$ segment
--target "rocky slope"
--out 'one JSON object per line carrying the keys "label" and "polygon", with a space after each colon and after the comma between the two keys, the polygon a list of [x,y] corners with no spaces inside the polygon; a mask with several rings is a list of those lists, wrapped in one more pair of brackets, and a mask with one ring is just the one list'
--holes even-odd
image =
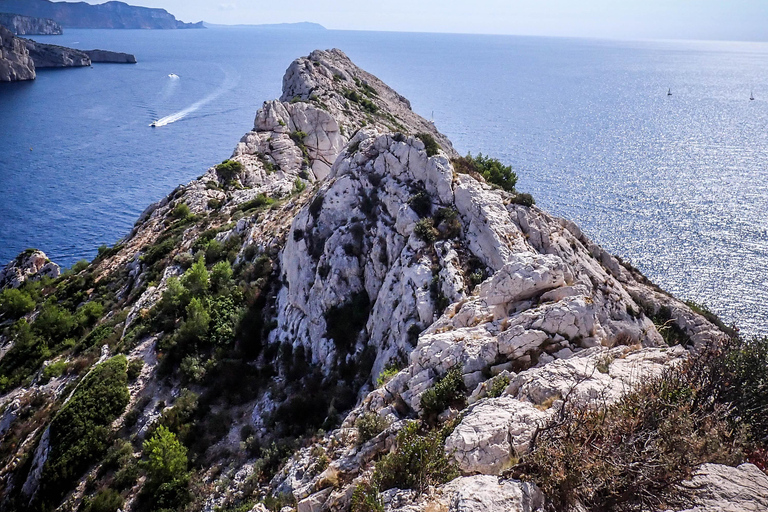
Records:
{"label": "rocky slope", "polygon": [[[2,509],[88,510],[111,502],[109,510],[292,510],[400,510],[404,511],[543,510],[549,499],[532,479],[509,473],[545,428],[571,407],[608,407],[730,336],[712,318],[664,293],[631,267],[596,245],[573,223],[547,214],[509,186],[497,186],[498,177],[483,178],[434,126],[413,112],[407,100],[350,61],[340,50],[316,51],[293,62],[284,76],[282,98],[264,103],[230,159],[146,209],[127,238],[58,278],[22,283],[21,262],[5,272],[24,297],[0,303],[3,314],[0,414]],[[752,465],[706,464],[692,479],[705,489],[696,496],[697,510],[760,505],[767,501],[768,477]],[[102,393],[124,405],[108,411],[89,406],[85,397]],[[94,375],[113,375],[116,384],[100,386]],[[96,439],[89,448],[73,442],[78,438]],[[79,410],[90,422],[75,421]]]}
{"label": "rocky slope", "polygon": [[61,26],[52,19],[38,18],[8,13],[0,13],[0,24],[6,27],[16,35],[61,35],[63,32]]}
{"label": "rocky slope", "polygon": [[0,82],[32,80],[36,77],[34,62],[30,56],[25,44],[23,40],[14,36],[11,31],[0,25]]}
{"label": "rocky slope", "polygon": [[23,39],[30,56],[34,62],[36,68],[86,67],[91,65],[91,60],[85,52],[67,47],[36,42],[30,39]]}
{"label": "rocky slope", "polygon": [[122,2],[111,1],[96,5],[92,5],[84,2],[52,2],[48,0],[0,0],[0,11],[5,12],[17,13],[27,16],[52,19],[62,26],[72,28],[150,29],[169,29],[204,28],[202,22],[194,23],[185,23],[180,21],[163,9],[132,6]]}
{"label": "rocky slope", "polygon": [[85,50],[84,52],[90,59],[92,63],[126,63],[135,64],[137,61],[134,55],[126,53],[117,52],[95,49],[97,50]]}

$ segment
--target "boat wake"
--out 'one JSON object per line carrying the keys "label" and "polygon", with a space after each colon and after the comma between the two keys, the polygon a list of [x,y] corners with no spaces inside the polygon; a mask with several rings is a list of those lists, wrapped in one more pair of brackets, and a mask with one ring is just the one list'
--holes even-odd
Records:
{"label": "boat wake", "polygon": [[[181,120],[198,110],[205,105],[215,100],[223,94],[229,91],[235,87],[239,80],[239,76],[224,70],[225,74],[225,78],[223,84],[215,91],[209,95],[198,101],[177,112],[161,118],[150,124],[151,127],[161,127]],[[171,82],[177,82],[174,78]]]}

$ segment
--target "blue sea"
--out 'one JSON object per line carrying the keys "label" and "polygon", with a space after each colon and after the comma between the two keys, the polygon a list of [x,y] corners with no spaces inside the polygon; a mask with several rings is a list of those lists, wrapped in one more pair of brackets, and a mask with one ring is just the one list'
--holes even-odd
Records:
{"label": "blue sea", "polygon": [[[112,245],[129,231],[143,208],[230,155],[239,138],[252,127],[254,115],[263,101],[280,96],[282,75],[291,61],[317,48],[340,47],[357,63],[409,98],[415,111],[433,120],[461,152],[490,154],[515,167],[520,177],[518,189],[532,193],[541,207],[576,221],[590,237],[635,264],[660,286],[681,297],[703,303],[748,333],[766,332],[768,308],[768,43],[644,41],[636,42],[581,39],[239,28],[173,31],[67,30],[64,36],[35,37],[40,41],[85,49],[103,48],[136,54],[139,65],[95,65],[90,69],[40,70],[34,83],[0,84],[0,262],[8,261],[26,247],[38,247],[63,266],[94,257],[99,244]],[[163,117],[169,124],[153,129],[147,125]]]}

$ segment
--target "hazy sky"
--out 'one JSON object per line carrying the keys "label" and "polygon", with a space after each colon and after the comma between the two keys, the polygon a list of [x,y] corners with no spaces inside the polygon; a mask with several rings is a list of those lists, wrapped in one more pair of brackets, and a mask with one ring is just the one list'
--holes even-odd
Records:
{"label": "hazy sky", "polygon": [[[350,0],[319,1],[315,0],[127,0],[131,4],[165,8],[181,20],[228,24],[249,24],[312,21],[333,29],[475,33],[630,38],[719,39],[768,41],[768,0],[386,0],[382,1]],[[86,0],[90,3],[102,3],[103,0]]]}

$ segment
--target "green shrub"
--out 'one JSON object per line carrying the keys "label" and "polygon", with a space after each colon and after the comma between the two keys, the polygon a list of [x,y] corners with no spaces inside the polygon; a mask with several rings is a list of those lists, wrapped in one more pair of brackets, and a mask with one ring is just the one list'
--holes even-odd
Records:
{"label": "green shrub", "polygon": [[372,483],[364,482],[357,485],[354,490],[352,495],[350,512],[384,512],[385,508],[378,489]]}
{"label": "green shrub", "polygon": [[139,377],[144,366],[144,361],[141,359],[134,359],[128,363],[127,370],[127,377],[129,381],[133,382]]}
{"label": "green shrub", "polygon": [[226,185],[231,184],[238,175],[243,171],[243,167],[241,163],[228,159],[219,164],[215,168],[216,172],[220,180]]}
{"label": "green shrub", "polygon": [[431,134],[427,133],[420,133],[415,136],[419,139],[424,143],[426,152],[428,157],[436,155],[440,149],[440,147]]}
{"label": "green shrub", "polygon": [[367,412],[356,418],[355,425],[358,435],[358,443],[362,444],[375,437],[382,432],[389,426],[389,422],[384,418],[374,413]]}
{"label": "green shrub", "polygon": [[228,261],[224,260],[215,264],[212,269],[210,275],[210,281],[212,292],[217,293],[225,290],[232,284],[233,271],[231,265]]}
{"label": "green shrub", "polygon": [[531,207],[536,203],[532,195],[528,193],[517,193],[512,199],[512,203],[520,205],[527,207]]}
{"label": "green shrub", "polygon": [[64,340],[73,330],[76,326],[76,322],[74,316],[67,310],[55,304],[45,304],[33,325],[35,330],[42,336],[51,340],[55,343]]}
{"label": "green shrub", "polygon": [[[376,387],[382,387],[397,374],[400,370],[395,366],[389,366],[383,370],[378,376],[376,380]],[[418,326],[415,327],[419,330]]]}
{"label": "green shrub", "polygon": [[417,237],[426,242],[430,244],[436,242],[439,233],[434,226],[434,222],[432,218],[425,218],[418,221],[415,226],[414,231]]}
{"label": "green shrub", "polygon": [[206,340],[211,319],[210,315],[201,299],[197,298],[192,298],[186,309],[186,317],[179,327],[177,334],[179,343],[183,346],[191,346]]}
{"label": "green shrub", "polygon": [[145,248],[144,253],[141,258],[142,262],[147,265],[150,266],[159,261],[166,256],[171,253],[179,241],[179,239],[175,237],[169,237],[152,245]]}
{"label": "green shrub", "polygon": [[429,195],[424,191],[420,191],[408,198],[408,203],[411,209],[419,215],[419,217],[425,217],[431,213],[432,205],[432,201]]}
{"label": "green shrub", "polygon": [[463,407],[465,403],[465,386],[459,366],[454,366],[434,385],[423,393],[420,400],[420,404],[425,414],[438,414],[442,412],[449,406],[455,404],[459,405]]}
{"label": "green shrub", "polygon": [[465,157],[461,157],[457,158],[452,161],[455,170],[460,173],[469,174],[476,173],[480,175],[489,183],[496,185],[505,190],[510,192],[514,192],[517,181],[517,176],[512,170],[511,166],[504,166],[499,160],[479,154],[476,158],[469,154]]}
{"label": "green shrub", "polygon": [[461,222],[459,218],[458,211],[454,208],[440,208],[434,218],[438,229],[442,236],[447,239],[457,238],[461,233]]}
{"label": "green shrub", "polygon": [[245,212],[253,209],[271,206],[278,202],[274,199],[269,197],[262,193],[260,193],[253,199],[242,204],[238,206],[237,210],[243,211]]}
{"label": "green shrub", "polygon": [[143,456],[145,460],[143,464],[150,485],[158,485],[173,481],[181,475],[186,473],[188,464],[187,455],[187,450],[167,427],[160,425],[154,432],[152,436],[143,443]]}
{"label": "green shrub", "polygon": [[210,277],[205,265],[205,261],[203,258],[199,258],[183,275],[181,279],[181,283],[185,289],[189,291],[193,297],[201,297],[207,292],[210,287]]}
{"label": "green shrub", "polygon": [[187,204],[182,202],[178,202],[175,206],[171,212],[171,216],[176,219],[182,220],[186,220],[192,216],[191,210]]}
{"label": "green shrub", "polygon": [[42,472],[40,489],[37,494],[40,510],[49,510],[58,505],[61,498],[81,476],[91,464],[99,460],[105,453],[110,433],[110,425],[124,410],[129,400],[126,371],[127,362],[125,357],[120,354],[96,366],[82,381],[75,390],[71,398],[61,409],[50,423],[50,451]]}
{"label": "green shrub", "polygon": [[73,274],[78,274],[89,267],[89,263],[88,261],[83,259],[84,260],[79,260],[70,268],[68,273]]}
{"label": "green shrub", "polygon": [[501,396],[510,383],[510,378],[506,375],[502,375],[494,378],[491,383],[487,390],[487,396],[493,398]]}
{"label": "green shrub", "polygon": [[425,492],[429,486],[446,483],[459,475],[458,469],[448,458],[445,453],[444,444],[445,440],[450,433],[449,428],[424,432],[420,432],[418,422],[411,422],[398,433],[395,443],[395,450],[389,453],[376,463],[371,484],[378,489],[385,490],[393,488],[406,489],[413,489],[420,493]]}
{"label": "green shrub", "polygon": [[0,291],[0,314],[5,315],[11,318],[18,318],[34,310],[36,303],[27,292],[13,288],[8,288]]}
{"label": "green shrub", "polygon": [[92,499],[85,501],[84,512],[116,512],[122,508],[124,504],[124,500],[120,494],[113,489],[107,488],[99,491]]}
{"label": "green shrub", "polygon": [[45,367],[43,371],[43,379],[48,382],[50,379],[57,378],[64,374],[68,368],[67,362],[62,360],[54,362]]}
{"label": "green shrub", "polygon": [[75,322],[79,328],[91,328],[104,314],[104,309],[102,303],[95,301],[91,301],[84,304],[78,308],[75,314]]}
{"label": "green shrub", "polygon": [[294,182],[294,186],[293,193],[298,194],[299,194],[305,190],[307,186],[306,182],[299,178],[295,178],[297,179]]}

